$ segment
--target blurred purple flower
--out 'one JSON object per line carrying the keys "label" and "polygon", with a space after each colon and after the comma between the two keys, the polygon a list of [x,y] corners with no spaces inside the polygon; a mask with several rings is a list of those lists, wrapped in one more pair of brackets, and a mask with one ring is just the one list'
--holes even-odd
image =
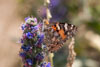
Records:
{"label": "blurred purple flower", "polygon": [[35,31],[36,33],[37,29],[38,31],[41,26],[41,24],[39,24],[37,25],[33,27],[34,26],[31,27],[32,31],[33,34]]}
{"label": "blurred purple flower", "polygon": [[24,30],[25,30],[25,26],[26,28],[25,24],[22,24],[21,29]]}
{"label": "blurred purple flower", "polygon": [[45,62],[41,64],[40,67],[46,67],[46,62]]}
{"label": "blurred purple flower", "polygon": [[41,34],[40,37],[39,42],[42,43],[44,38],[44,34]]}
{"label": "blurred purple flower", "polygon": [[32,39],[33,37],[32,33],[28,32],[29,33],[26,33],[27,38]]}
{"label": "blurred purple flower", "polygon": [[25,19],[25,23],[29,18],[31,17],[26,17]]}
{"label": "blurred purple flower", "polygon": [[33,27],[34,30],[38,30],[39,29],[39,25],[37,25]]}
{"label": "blurred purple flower", "polygon": [[24,41],[21,37],[20,42],[21,43],[22,43],[23,45]]}
{"label": "blurred purple flower", "polygon": [[27,29],[29,27],[31,26],[28,24],[26,24]]}
{"label": "blurred purple flower", "polygon": [[44,58],[43,54],[42,53],[38,53],[40,54],[37,54],[36,58],[38,61],[42,61]]}
{"label": "blurred purple flower", "polygon": [[35,45],[39,47],[41,47],[42,44],[44,39],[44,34],[39,35],[37,36],[38,40]]}
{"label": "blurred purple flower", "polygon": [[45,62],[41,64],[41,67],[51,67],[51,63],[49,62],[47,63]]}
{"label": "blurred purple flower", "polygon": [[25,52],[21,52],[19,55],[23,58],[27,55],[26,54]]}
{"label": "blurred purple flower", "polygon": [[67,11],[66,7],[62,6],[58,6],[54,8],[52,7],[50,7],[50,9],[52,17],[50,21],[51,22],[58,22],[62,21],[67,20],[66,15],[67,17]]}
{"label": "blurred purple flower", "polygon": [[[49,8],[51,13],[52,17],[50,20],[50,22],[60,22],[68,20],[67,19],[67,12],[68,14],[67,9],[62,2],[62,0],[50,0]],[[44,18],[42,19],[46,18],[46,7],[43,6],[38,9],[38,13],[39,17]]]}
{"label": "blurred purple flower", "polygon": [[55,7],[59,5],[60,4],[60,0],[50,0],[50,5],[51,7]]}
{"label": "blurred purple flower", "polygon": [[37,22],[37,18],[34,18],[34,22]]}
{"label": "blurred purple flower", "polygon": [[32,65],[33,64],[32,59],[26,59],[26,62],[29,64],[27,65]]}
{"label": "blurred purple flower", "polygon": [[46,67],[51,67],[51,63],[49,61],[48,64],[47,63]]}
{"label": "blurred purple flower", "polygon": [[29,51],[31,47],[28,45],[27,46],[23,45],[22,44],[21,49],[23,49],[25,51]]}
{"label": "blurred purple flower", "polygon": [[26,34],[24,32],[23,37],[24,40],[26,38]]}

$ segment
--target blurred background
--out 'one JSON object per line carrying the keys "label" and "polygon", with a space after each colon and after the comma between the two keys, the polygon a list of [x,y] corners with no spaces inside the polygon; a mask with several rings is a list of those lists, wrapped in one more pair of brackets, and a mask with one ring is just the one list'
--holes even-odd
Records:
{"label": "blurred background", "polygon": [[[58,22],[56,21],[70,23],[76,25],[78,28],[78,32],[76,37],[75,38],[75,51],[77,54],[75,61],[73,65],[73,67],[100,67],[100,0],[51,0],[51,4],[49,6],[52,16],[50,22]],[[0,67],[21,67],[21,63],[22,65],[21,59],[18,54],[20,49],[21,44],[18,43],[19,38],[20,39],[22,32],[20,29],[20,26],[23,22],[25,17],[29,16],[33,16],[38,18],[39,20],[46,17],[46,7],[42,5],[44,4],[43,0],[0,0]],[[57,52],[55,53],[54,60],[54,66],[57,67],[66,67],[68,52],[67,45],[64,46],[66,47],[64,47]]]}

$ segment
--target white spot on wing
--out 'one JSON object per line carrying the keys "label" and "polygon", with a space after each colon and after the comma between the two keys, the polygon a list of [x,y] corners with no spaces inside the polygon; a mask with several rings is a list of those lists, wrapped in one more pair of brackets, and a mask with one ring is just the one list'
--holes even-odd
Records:
{"label": "white spot on wing", "polygon": [[70,29],[72,30],[74,25],[73,26],[72,24]]}
{"label": "white spot on wing", "polygon": [[66,31],[68,30],[68,26],[67,28],[68,24],[66,22],[64,26]]}
{"label": "white spot on wing", "polygon": [[56,25],[58,29],[59,31],[60,29],[60,28],[58,24]]}

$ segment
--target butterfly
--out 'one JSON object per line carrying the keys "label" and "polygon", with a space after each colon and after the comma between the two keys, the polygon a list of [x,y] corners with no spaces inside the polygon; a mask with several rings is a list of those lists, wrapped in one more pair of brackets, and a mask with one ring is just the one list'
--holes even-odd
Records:
{"label": "butterfly", "polygon": [[61,48],[67,40],[75,36],[75,35],[77,31],[77,27],[74,25],[66,23],[53,22],[53,23],[48,24],[45,29],[44,32],[45,30],[45,35],[46,35],[44,39],[45,44],[48,46],[48,51],[53,52],[54,52]]}

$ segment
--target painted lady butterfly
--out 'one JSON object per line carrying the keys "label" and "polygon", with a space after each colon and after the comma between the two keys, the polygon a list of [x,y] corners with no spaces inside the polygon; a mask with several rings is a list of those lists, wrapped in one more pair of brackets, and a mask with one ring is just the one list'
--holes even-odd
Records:
{"label": "painted lady butterfly", "polygon": [[73,37],[75,34],[77,30],[77,27],[75,25],[64,23],[60,23],[56,22],[58,23],[52,23],[48,24],[45,30],[44,29],[45,33],[45,36],[46,34],[44,41],[48,47],[48,49],[51,53],[52,52],[56,51],[61,48],[66,41],[67,40]]}

